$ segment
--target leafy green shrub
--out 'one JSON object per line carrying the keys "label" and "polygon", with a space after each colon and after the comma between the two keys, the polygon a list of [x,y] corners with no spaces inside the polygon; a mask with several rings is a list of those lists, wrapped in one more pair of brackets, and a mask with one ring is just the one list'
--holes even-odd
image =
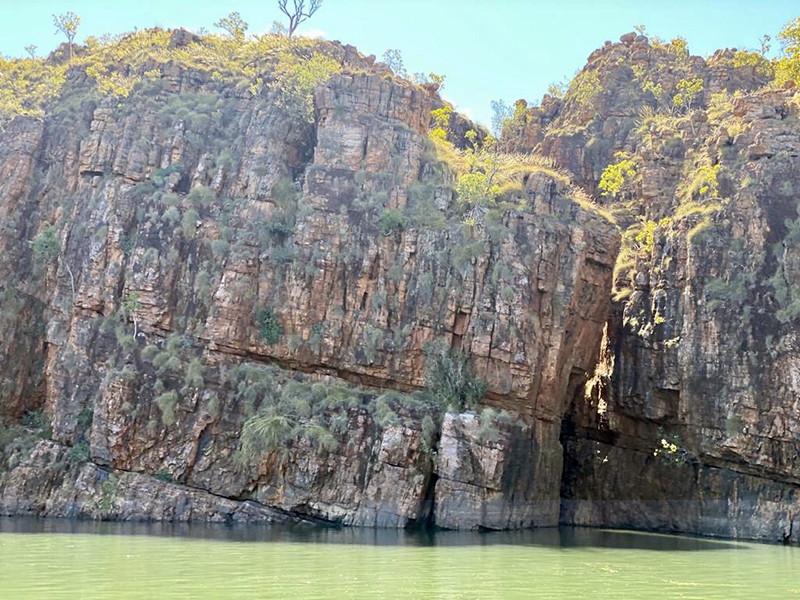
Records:
{"label": "leafy green shrub", "polygon": [[43,411],[28,411],[21,420],[21,425],[26,428],[33,431],[34,434],[40,438],[45,439],[50,439],[52,436],[52,431],[49,417]]}
{"label": "leafy green shrub", "polygon": [[220,259],[224,258],[228,253],[230,249],[230,244],[226,239],[222,238],[218,238],[211,242],[211,246],[212,252],[215,258]]}
{"label": "leafy green shrub", "polygon": [[402,212],[393,208],[391,209],[387,209],[381,216],[378,223],[380,232],[385,236],[387,236],[401,230],[405,225],[405,217]]}
{"label": "leafy green shrub", "polygon": [[705,289],[708,309],[713,311],[720,307],[735,308],[739,307],[743,303],[747,296],[749,286],[752,282],[752,275],[740,273],[728,280],[719,278],[713,279],[706,284]]}
{"label": "leafy green shrub", "polygon": [[620,152],[615,154],[616,163],[609,164],[604,170],[601,176],[601,180],[598,186],[601,191],[603,196],[609,196],[616,197],[621,191],[625,183],[629,181],[635,177],[637,173],[637,166],[634,159],[624,152]]}
{"label": "leafy green shrub", "polygon": [[204,186],[198,186],[193,188],[192,188],[186,198],[193,204],[193,206],[198,209],[203,208],[207,208],[212,205],[216,198],[216,195],[212,189]]}
{"label": "leafy green shrub", "polygon": [[174,163],[166,167],[157,169],[150,177],[150,181],[156,188],[163,188],[169,176],[174,173],[178,173],[182,175],[185,171],[185,167],[180,163]]}
{"label": "leafy green shrub", "polygon": [[775,61],[775,79],[777,84],[782,85],[791,80],[800,81],[800,16],[789,23],[778,33],[778,37],[781,41],[783,45],[783,56]]}
{"label": "leafy green shrub", "polygon": [[389,401],[391,397],[390,395],[384,394],[376,400],[374,410],[374,415],[378,425],[383,428],[389,427],[395,425],[399,422],[399,418],[397,414],[393,409]]}
{"label": "leafy green shrub", "polygon": [[65,75],[69,64],[56,65],[49,61],[43,61],[35,59],[10,60],[0,57],[0,71],[4,75],[0,89],[0,124],[20,115],[25,116],[43,116],[43,108],[47,101],[59,94],[66,79]]}
{"label": "leafy green shrub", "polygon": [[201,360],[197,358],[195,358],[190,361],[185,373],[184,384],[185,388],[187,391],[192,388],[199,389],[204,386],[204,377],[205,368]]}
{"label": "leafy green shrub", "polygon": [[658,432],[661,437],[652,454],[664,464],[681,466],[691,461],[692,457],[691,453],[685,446],[681,438],[678,434],[667,435],[661,427]]}
{"label": "leafy green shrub", "polygon": [[655,237],[656,231],[659,227],[664,228],[670,225],[670,219],[666,217],[657,222],[650,220],[643,221],[639,232],[635,235],[635,239],[639,252],[647,256],[651,254],[655,246]]}
{"label": "leafy green shrub", "polygon": [[164,341],[161,351],[157,346],[151,345],[147,346],[142,352],[141,357],[149,362],[151,362],[156,369],[158,375],[162,376],[169,373],[177,373],[181,371],[183,367],[183,362],[181,358],[181,352],[187,346],[187,342],[185,338],[179,334],[172,334]]}
{"label": "leafy green shrub", "polygon": [[430,132],[430,136],[434,139],[442,140],[446,140],[450,125],[450,119],[453,112],[452,107],[445,105],[440,108],[431,111],[431,115],[434,125]]}
{"label": "leafy green shrub", "polygon": [[44,227],[29,243],[33,252],[34,263],[39,268],[50,262],[59,255],[61,248],[54,226],[46,222]]}
{"label": "leafy green shrub", "polygon": [[459,202],[464,205],[470,207],[481,207],[490,206],[494,204],[500,192],[499,186],[493,184],[490,176],[482,172],[469,172],[459,176],[456,187]]}
{"label": "leafy green shrub", "polygon": [[315,52],[308,58],[287,50],[280,55],[275,71],[275,80],[273,86],[280,94],[279,104],[292,116],[302,121],[310,123],[314,122],[313,90],[319,85],[324,83],[333,75],[341,71],[341,66],[339,62],[320,53]]}
{"label": "leafy green shrub", "polygon": [[72,465],[80,465],[89,462],[90,458],[90,450],[89,443],[85,440],[79,440],[70,450],[67,457],[68,463]]}
{"label": "leafy green shrub", "polygon": [[425,415],[421,423],[422,436],[421,440],[423,451],[429,455],[434,454],[439,432],[439,427],[431,415]]}
{"label": "leafy green shrub", "polygon": [[432,182],[415,181],[409,188],[409,203],[406,209],[408,219],[414,226],[437,230],[444,230],[447,226],[447,220],[444,212],[437,207],[435,201],[437,186]]}
{"label": "leafy green shrub", "polygon": [[176,206],[171,206],[161,215],[161,221],[166,224],[171,225],[175,224],[181,220],[180,212]]}
{"label": "leafy green shrub", "polygon": [[451,250],[451,254],[453,265],[462,277],[466,277],[473,264],[481,257],[486,254],[487,248],[486,240],[483,238],[471,239],[463,235]]}
{"label": "leafy green shrub", "polygon": [[583,71],[574,78],[570,84],[566,94],[566,99],[572,99],[580,105],[586,107],[590,106],[599,92],[603,90],[600,82],[599,77],[596,71]]}
{"label": "leafy green shrub", "polygon": [[83,432],[89,431],[91,429],[93,422],[94,412],[91,407],[84,407],[78,415],[77,422],[79,429]]}
{"label": "leafy green shrub", "polygon": [[280,340],[284,333],[284,330],[278,319],[277,313],[270,307],[264,307],[256,313],[256,321],[259,331],[260,337],[269,345],[274,345],[280,342]]}
{"label": "leafy green shrub", "polygon": [[186,240],[192,240],[196,236],[197,230],[197,222],[199,218],[197,211],[193,209],[189,209],[184,214],[182,220],[182,231],[183,235]]}
{"label": "leafy green shrub", "polygon": [[166,426],[172,426],[176,421],[176,408],[178,400],[178,395],[176,391],[172,390],[161,394],[155,398],[155,402],[162,414],[162,423]]}

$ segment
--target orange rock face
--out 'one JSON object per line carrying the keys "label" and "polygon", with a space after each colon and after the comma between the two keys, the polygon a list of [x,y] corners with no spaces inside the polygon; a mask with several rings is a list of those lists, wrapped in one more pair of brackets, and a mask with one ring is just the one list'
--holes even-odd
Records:
{"label": "orange rock face", "polygon": [[[150,98],[134,94],[123,103],[86,104],[78,118],[47,117],[42,125],[19,119],[5,133],[0,169],[5,172],[0,209],[27,226],[1,238],[9,260],[2,270],[3,286],[18,289],[27,313],[43,321],[37,343],[26,346],[21,331],[4,340],[2,372],[13,393],[1,409],[11,416],[42,408],[51,423],[53,444],[21,460],[34,502],[21,502],[17,475],[0,476],[4,511],[117,518],[175,518],[164,503],[121,512],[92,512],[84,496],[74,497],[75,478],[86,477],[99,486],[103,473],[162,475],[160,485],[181,485],[231,500],[223,508],[194,495],[198,519],[240,518],[245,500],[305,517],[351,524],[399,527],[436,520],[441,506],[441,526],[502,528],[557,524],[562,457],[559,434],[563,412],[597,360],[619,237],[612,224],[572,200],[569,186],[542,171],[527,176],[520,194],[528,208],[506,212],[491,234],[482,226],[464,227],[452,189],[426,146],[431,108],[441,102],[426,90],[375,72],[349,55],[364,71],[336,75],[314,92],[314,124],[290,120],[272,95],[253,96],[220,87],[191,71],[166,72],[164,90]],[[426,388],[426,351],[433,343],[465,353],[489,387],[483,404],[513,413],[496,435],[484,433],[475,413],[448,414],[433,440],[424,441],[422,417],[413,406],[397,408],[396,420],[355,405],[339,414],[333,441],[322,447],[306,436],[244,468],[235,461],[244,422],[266,407],[268,397],[299,379],[305,386],[359,385],[363,399],[393,391],[409,394]],[[55,224],[59,256],[34,265],[29,243],[48,223]],[[74,467],[52,484],[53,465],[63,453],[60,444],[85,452],[91,467]],[[118,496],[141,499],[141,479],[126,477]],[[518,458],[536,466],[535,473],[519,473]],[[253,518],[271,520],[276,513],[265,508]],[[11,367],[17,355],[33,368]],[[477,459],[481,473],[467,466]]]}

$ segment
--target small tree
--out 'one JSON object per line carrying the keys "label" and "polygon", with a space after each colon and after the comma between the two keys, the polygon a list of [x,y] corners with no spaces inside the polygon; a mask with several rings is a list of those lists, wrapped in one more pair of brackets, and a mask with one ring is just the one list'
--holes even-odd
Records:
{"label": "small tree", "polygon": [[383,56],[383,60],[396,75],[406,78],[408,78],[408,74],[404,66],[402,55],[400,50],[396,49],[390,49],[385,52]]}
{"label": "small tree", "polygon": [[492,117],[492,133],[498,138],[502,135],[505,123],[513,118],[514,114],[512,107],[502,100],[491,101]]}
{"label": "small tree", "polygon": [[424,87],[430,91],[435,92],[441,90],[444,86],[445,77],[432,72],[427,75],[421,72],[417,72],[412,75],[412,81],[417,85]]}
{"label": "small tree", "polygon": [[567,95],[575,101],[579,105],[583,107],[591,107],[596,97],[602,90],[602,86],[598,74],[594,71],[582,71],[571,82],[568,89]]}
{"label": "small tree", "polygon": [[673,104],[676,109],[684,108],[687,113],[691,110],[692,103],[703,91],[703,80],[700,78],[694,78],[690,79],[681,79],[677,85],[678,92],[673,99]]}
{"label": "small tree", "polygon": [[38,47],[32,44],[25,47],[25,50],[32,60],[36,58],[36,52]]}
{"label": "small tree", "polygon": [[603,196],[616,198],[623,188],[623,186],[637,175],[637,166],[635,160],[626,153],[622,152],[618,152],[613,156],[618,162],[607,165],[602,174],[600,182],[598,186],[601,191]]}
{"label": "small tree", "polygon": [[222,29],[227,32],[230,36],[238,41],[245,41],[246,32],[249,26],[247,22],[243,20],[239,12],[232,12],[227,16],[214,23],[215,27]]}
{"label": "small tree", "polygon": [[781,44],[782,48],[782,56],[777,59],[775,64],[776,82],[781,85],[790,80],[800,81],[800,16],[787,24],[779,33],[777,37]]}
{"label": "small tree", "polygon": [[272,308],[268,307],[264,307],[256,313],[255,318],[259,331],[260,337],[269,345],[276,345],[284,334],[284,330],[278,319],[278,316]]}
{"label": "small tree", "polygon": [[61,246],[54,226],[49,223],[44,223],[44,228],[28,243],[32,249],[34,261],[35,265],[40,268],[50,262],[60,254]]}
{"label": "small tree", "polygon": [[565,96],[568,87],[566,83],[562,82],[552,82],[548,87],[547,93],[553,97],[561,99]]}
{"label": "small tree", "polygon": [[69,58],[71,62],[73,58],[73,42],[77,32],[77,29],[81,20],[79,16],[72,12],[67,12],[59,15],[53,15],[53,21],[56,28],[56,34],[61,33],[66,36],[69,47]]}
{"label": "small tree", "polygon": [[270,31],[270,35],[285,36],[287,32],[286,30],[286,26],[282,23],[276,20],[272,24]]}
{"label": "small tree", "polygon": [[138,292],[132,292],[123,300],[122,307],[124,315],[131,318],[134,324],[134,338],[136,338],[138,331],[138,321],[137,312],[141,307]]}
{"label": "small tree", "polygon": [[769,51],[771,47],[771,35],[765,34],[759,39],[760,45],[760,54],[762,57],[766,57],[766,55]]}
{"label": "small tree", "polygon": [[323,0],[309,0],[308,8],[306,8],[306,0],[292,0],[291,7],[288,0],[278,0],[279,9],[289,18],[288,32],[288,36],[291,37],[299,25],[313,16],[318,11],[322,4]]}
{"label": "small tree", "polygon": [[435,139],[439,139],[445,141],[447,138],[450,122],[450,118],[453,112],[452,108],[446,104],[442,108],[433,110],[430,113],[435,124],[430,132],[430,136]]}
{"label": "small tree", "polygon": [[[692,103],[703,91],[703,82],[701,78],[694,78],[690,79],[681,79],[677,85],[678,92],[673,98],[673,109],[678,110],[683,109],[687,114],[691,111]],[[696,136],[694,122],[690,117],[689,121],[693,136]]]}

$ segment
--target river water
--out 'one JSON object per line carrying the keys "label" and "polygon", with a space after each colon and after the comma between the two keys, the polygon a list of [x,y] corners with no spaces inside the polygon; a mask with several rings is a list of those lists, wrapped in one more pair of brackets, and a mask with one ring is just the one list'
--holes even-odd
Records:
{"label": "river water", "polygon": [[54,520],[0,519],[0,600],[115,599],[305,599],[326,598],[427,599],[431,598],[622,599],[800,599],[800,548],[617,531],[565,528],[510,533],[404,532],[349,529],[317,529],[93,523]]}

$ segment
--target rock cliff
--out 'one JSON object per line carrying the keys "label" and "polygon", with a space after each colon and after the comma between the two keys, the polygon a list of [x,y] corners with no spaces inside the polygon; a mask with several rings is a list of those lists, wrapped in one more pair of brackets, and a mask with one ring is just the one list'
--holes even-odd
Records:
{"label": "rock cliff", "polygon": [[[540,107],[520,102],[497,143],[508,178],[486,206],[464,202],[462,175],[486,134],[457,114],[447,123],[435,84],[414,85],[347,45],[309,41],[296,48],[256,47],[266,58],[252,71],[211,38],[158,30],[125,38],[139,52],[125,72],[79,63],[64,68],[62,89],[38,113],[9,119],[0,135],[0,417],[0,513],[86,518],[336,523],[350,525],[502,529],[567,524],[626,527],[800,542],[800,356],[797,345],[800,136],[795,88],[771,86],[764,64],[724,50],[704,61],[678,41],[663,45],[632,33],[594,53],[562,99],[546,96]],[[305,64],[327,73],[312,85],[292,75]]]}
{"label": "rock cliff", "polygon": [[[795,88],[762,87],[769,76],[769,64],[750,53],[722,50],[706,60],[689,55],[679,41],[663,46],[632,34],[593,53],[577,81],[587,89],[571,89],[551,119],[552,127],[541,131],[542,108],[527,109],[531,117],[507,133],[507,144],[526,148],[537,134],[538,148],[569,168],[613,212],[624,234],[615,272],[615,290],[603,356],[593,381],[575,399],[562,432],[566,458],[561,519],[563,523],[638,528],[797,542],[800,424],[798,374],[797,232],[800,132]],[[681,94],[680,81],[698,80],[694,111],[664,110],[662,100]],[[624,167],[616,188],[603,182],[609,164]]]}
{"label": "rock cliff", "polygon": [[[65,94],[74,98],[69,111],[13,120],[3,132],[3,270],[3,411],[18,437],[6,449],[7,472],[0,476],[0,504],[7,513],[114,518],[282,520],[300,517],[347,524],[400,527],[433,522],[445,527],[503,528],[557,524],[562,466],[561,419],[572,395],[596,364],[619,237],[611,223],[571,198],[575,191],[557,172],[531,167],[517,183],[515,202],[525,209],[500,211],[491,231],[461,223],[449,168],[436,157],[427,138],[433,108],[443,105],[434,91],[397,78],[348,48],[326,43],[322,49],[341,67],[309,96],[313,118],[295,119],[275,87],[241,90],[188,65],[163,64],[125,98],[97,98],[80,67],[68,70]],[[487,384],[483,404],[496,410],[436,415],[423,396],[431,347],[452,349],[439,356],[474,371]],[[241,461],[242,428],[253,416],[269,419],[277,401],[294,428],[285,445]]]}

